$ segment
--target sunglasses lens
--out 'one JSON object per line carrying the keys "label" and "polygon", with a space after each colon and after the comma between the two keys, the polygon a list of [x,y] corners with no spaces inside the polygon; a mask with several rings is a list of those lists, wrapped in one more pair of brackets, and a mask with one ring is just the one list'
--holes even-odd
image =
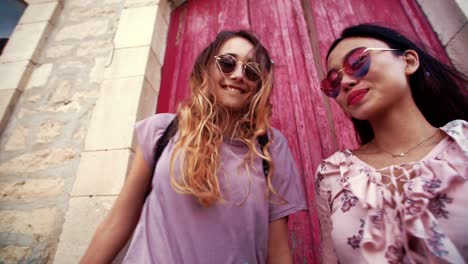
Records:
{"label": "sunglasses lens", "polygon": [[[217,56],[217,62],[222,72],[226,74],[229,74],[235,71],[238,63],[236,59],[232,56],[228,54],[225,54]],[[261,77],[260,70],[260,68],[258,64],[253,62],[248,62],[250,63],[244,64],[243,71],[246,78],[251,81],[259,81]]]}
{"label": "sunglasses lens", "polygon": [[260,70],[258,64],[254,63],[247,63],[245,66],[244,71],[246,78],[251,81],[259,81],[261,77],[260,76]]}
{"label": "sunglasses lens", "polygon": [[227,74],[230,73],[231,73],[236,69],[237,63],[236,59],[234,57],[224,54],[226,55],[219,55],[217,61],[219,66],[222,72]]}
{"label": "sunglasses lens", "polygon": [[350,75],[355,77],[360,78],[364,76],[368,73],[370,67],[370,63],[371,61],[369,52],[366,52],[366,48],[358,48],[350,53],[345,59],[343,65],[345,69],[346,73],[350,74]]}
{"label": "sunglasses lens", "polygon": [[342,77],[341,73],[335,70],[333,70],[328,73],[326,78],[323,79],[321,83],[322,85],[321,89],[327,96],[335,98],[338,96],[340,89],[340,85]]}

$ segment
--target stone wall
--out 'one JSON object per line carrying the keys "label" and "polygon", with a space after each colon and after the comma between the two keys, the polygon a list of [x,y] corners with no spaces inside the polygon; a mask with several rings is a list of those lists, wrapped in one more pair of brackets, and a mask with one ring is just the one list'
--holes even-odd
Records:
{"label": "stone wall", "polygon": [[[111,59],[112,43],[123,7],[124,0],[69,0],[59,4],[60,14],[50,26],[47,36],[43,40],[43,47],[31,64],[32,75],[24,82],[24,86],[7,125],[0,140],[0,263],[52,263],[69,205],[69,198],[83,149],[86,132],[101,88],[102,79],[94,74],[99,60],[108,65]],[[37,18],[44,9],[40,0],[29,1],[30,6],[21,20],[27,24],[29,18]],[[15,50],[22,47],[14,47],[9,44],[1,61],[6,60],[13,55]],[[24,45],[30,44],[33,32],[23,32],[20,38]],[[82,228],[77,224],[76,229]]]}

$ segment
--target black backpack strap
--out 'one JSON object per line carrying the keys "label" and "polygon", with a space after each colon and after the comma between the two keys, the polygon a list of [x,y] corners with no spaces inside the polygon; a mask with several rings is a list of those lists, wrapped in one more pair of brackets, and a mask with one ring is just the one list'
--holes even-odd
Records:
{"label": "black backpack strap", "polygon": [[154,175],[154,171],[158,162],[165,148],[168,144],[172,137],[177,133],[178,127],[178,121],[176,116],[169,124],[163,133],[163,134],[158,140],[156,144],[153,172],[152,171],[150,185],[146,194],[147,197],[151,191],[152,187],[151,188],[152,180],[152,179]]}
{"label": "black backpack strap", "polygon": [[177,133],[178,127],[178,121],[176,116],[169,124],[168,126],[163,133],[163,134],[158,140],[156,146],[154,161],[154,167],[156,167],[158,161],[163,151],[168,144],[172,137]]}
{"label": "black backpack strap", "polygon": [[[259,136],[257,140],[258,140],[262,154],[264,154],[263,149],[266,145],[267,144],[269,139],[267,134],[265,134],[260,136]],[[269,164],[267,160],[266,159],[262,159],[263,170],[265,177],[267,177],[269,170]]]}

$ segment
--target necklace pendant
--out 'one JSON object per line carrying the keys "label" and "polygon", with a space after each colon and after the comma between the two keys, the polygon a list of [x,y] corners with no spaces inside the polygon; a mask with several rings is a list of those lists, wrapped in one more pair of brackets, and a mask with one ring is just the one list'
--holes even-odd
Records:
{"label": "necklace pendant", "polygon": [[393,159],[394,158],[403,157],[405,156],[405,153],[403,152],[399,154],[392,154]]}

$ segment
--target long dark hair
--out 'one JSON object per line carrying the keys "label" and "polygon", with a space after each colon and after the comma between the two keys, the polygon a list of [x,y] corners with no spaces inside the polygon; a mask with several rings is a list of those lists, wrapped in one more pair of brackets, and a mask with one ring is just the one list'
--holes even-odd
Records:
{"label": "long dark hair", "polygon": [[[419,69],[409,77],[409,82],[413,98],[417,106],[429,123],[435,127],[440,127],[444,125],[448,122],[457,119],[467,120],[467,90],[468,78],[452,66],[442,63],[406,37],[400,33],[392,29],[378,25],[372,24],[360,24],[344,29],[340,37],[333,42],[328,51],[327,55],[327,59],[333,49],[344,39],[354,37],[366,37],[376,39],[384,42],[391,48],[397,49],[402,51],[411,49],[416,51],[419,57]],[[369,142],[375,137],[370,123],[366,120],[360,120],[352,118],[358,140],[361,144],[365,144]]]}

